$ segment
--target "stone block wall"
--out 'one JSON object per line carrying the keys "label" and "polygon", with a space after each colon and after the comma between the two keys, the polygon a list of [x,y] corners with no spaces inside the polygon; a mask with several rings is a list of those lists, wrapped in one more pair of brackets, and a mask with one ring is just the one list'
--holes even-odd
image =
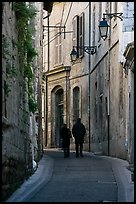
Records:
{"label": "stone block wall", "polygon": [[18,51],[16,44],[18,39],[18,32],[16,26],[16,21],[15,14],[12,7],[13,3],[11,2],[3,2],[2,22],[2,95],[2,156],[2,200],[5,201],[16,189],[24,180],[26,177],[32,173],[32,158],[30,145],[31,143],[29,135],[29,117],[28,102],[26,88],[28,87],[22,88],[27,85],[21,73],[20,68],[19,60]]}

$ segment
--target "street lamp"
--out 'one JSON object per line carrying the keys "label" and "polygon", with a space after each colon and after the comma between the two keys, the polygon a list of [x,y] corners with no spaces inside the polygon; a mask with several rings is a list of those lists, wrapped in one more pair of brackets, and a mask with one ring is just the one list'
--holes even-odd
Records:
{"label": "street lamp", "polygon": [[72,62],[76,61],[77,57],[77,53],[73,45],[73,48],[70,54],[71,60]]}
{"label": "street lamp", "polygon": [[117,17],[121,19],[122,22],[123,19],[121,17],[123,13],[104,13],[103,15],[103,19],[104,20],[100,21],[98,28],[99,26],[99,30],[101,38],[103,38],[104,41],[107,37],[108,32],[108,28],[111,26],[109,26],[105,17],[106,15],[111,19],[113,17]]}
{"label": "street lamp", "polygon": [[94,55],[96,52],[96,48],[98,47],[94,46],[73,46],[73,48],[70,54],[71,60],[72,62],[76,61],[76,60],[78,57],[78,53],[75,49],[75,48],[78,49],[76,48],[81,49],[83,50],[90,55]]}
{"label": "street lamp", "polygon": [[104,41],[107,37],[108,29],[109,26],[106,20],[105,19],[104,17],[103,20],[104,21],[100,21],[99,28],[99,30],[101,38],[103,38]]}

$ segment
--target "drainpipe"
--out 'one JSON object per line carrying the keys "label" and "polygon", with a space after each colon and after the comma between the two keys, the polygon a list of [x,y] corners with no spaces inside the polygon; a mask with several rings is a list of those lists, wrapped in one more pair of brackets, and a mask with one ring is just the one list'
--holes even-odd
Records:
{"label": "drainpipe", "polygon": [[[45,127],[46,137],[46,145],[48,145],[48,85],[47,80],[48,78],[47,75],[45,81],[46,79],[46,122],[45,126],[46,128]],[[49,54],[50,50],[49,37],[49,19],[50,13],[47,14],[49,15],[45,16],[49,18],[47,18],[48,32],[48,60],[47,58],[48,64],[48,70],[46,71],[49,71],[50,63],[49,61],[50,57],[49,59],[50,52]]]}
{"label": "drainpipe", "polygon": [[[107,123],[109,124],[107,124],[108,128],[107,126],[108,130],[107,131],[108,136],[107,140],[108,138],[108,157],[110,154],[110,52],[111,38],[111,17],[109,20],[109,27],[110,25],[109,30],[108,45],[108,105],[107,103],[108,107],[108,113],[107,118],[108,116],[107,121],[108,119]],[[109,13],[111,13],[111,4],[110,2],[110,8],[109,6],[110,10]]]}
{"label": "drainpipe", "polygon": [[[91,56],[92,55],[88,54],[88,115],[89,129],[89,153],[90,151],[90,128],[91,130],[90,125],[90,70]],[[91,45],[91,39],[90,35],[91,31],[91,2],[89,2],[89,48]]]}
{"label": "drainpipe", "polygon": [[50,49],[49,38],[49,18],[50,14],[48,14],[47,22],[48,28],[48,70],[49,72],[50,63],[49,59],[51,59],[49,57],[50,53]]}

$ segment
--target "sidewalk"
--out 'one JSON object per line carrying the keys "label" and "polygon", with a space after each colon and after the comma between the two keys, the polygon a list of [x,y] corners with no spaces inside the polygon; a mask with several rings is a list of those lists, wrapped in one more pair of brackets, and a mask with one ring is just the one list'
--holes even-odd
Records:
{"label": "sidewalk", "polygon": [[32,197],[30,196],[34,194],[41,188],[43,187],[41,186],[49,181],[51,176],[52,176],[53,166],[53,159],[48,157],[48,156],[44,154],[38,165],[38,167],[34,174],[27,180],[21,185],[21,187],[16,190],[9,199],[6,200],[6,202],[25,202],[27,198],[28,197]]}
{"label": "sidewalk", "polygon": [[[44,154],[42,158],[39,163],[38,167],[36,171],[28,180],[24,182],[20,188],[16,190],[13,194],[6,202],[25,202],[27,199],[27,197],[30,197],[36,193],[42,186],[43,185],[49,181],[52,175],[53,169],[53,159]],[[129,164],[126,160],[124,160],[112,157],[104,156],[99,155],[102,157],[107,160],[109,160],[112,164],[112,166],[116,181],[117,181],[118,189],[118,202],[134,202],[134,182],[132,182],[131,177],[131,172],[126,168],[130,165]],[[95,156],[95,154],[86,152],[83,153],[87,155],[88,156]]]}
{"label": "sidewalk", "polygon": [[126,160],[124,160],[117,158],[101,156],[104,157],[106,159],[107,159],[111,160],[112,164],[112,166],[115,178],[117,182],[118,188],[118,202],[134,202],[134,183],[131,178],[131,171],[126,168],[130,165],[129,164]]}

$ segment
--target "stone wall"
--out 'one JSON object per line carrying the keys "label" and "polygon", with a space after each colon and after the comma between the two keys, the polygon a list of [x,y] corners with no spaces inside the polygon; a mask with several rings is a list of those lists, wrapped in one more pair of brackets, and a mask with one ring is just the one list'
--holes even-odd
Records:
{"label": "stone wall", "polygon": [[2,95],[2,131],[2,198],[4,200],[17,188],[20,183],[24,181],[28,174],[31,174],[32,170],[32,158],[30,144],[31,143],[29,135],[29,114],[27,86],[27,80],[25,80],[21,73],[19,60],[18,51],[16,44],[18,41],[18,32],[16,26],[16,19],[15,14],[12,7],[13,3],[11,2],[3,2],[2,25]]}

